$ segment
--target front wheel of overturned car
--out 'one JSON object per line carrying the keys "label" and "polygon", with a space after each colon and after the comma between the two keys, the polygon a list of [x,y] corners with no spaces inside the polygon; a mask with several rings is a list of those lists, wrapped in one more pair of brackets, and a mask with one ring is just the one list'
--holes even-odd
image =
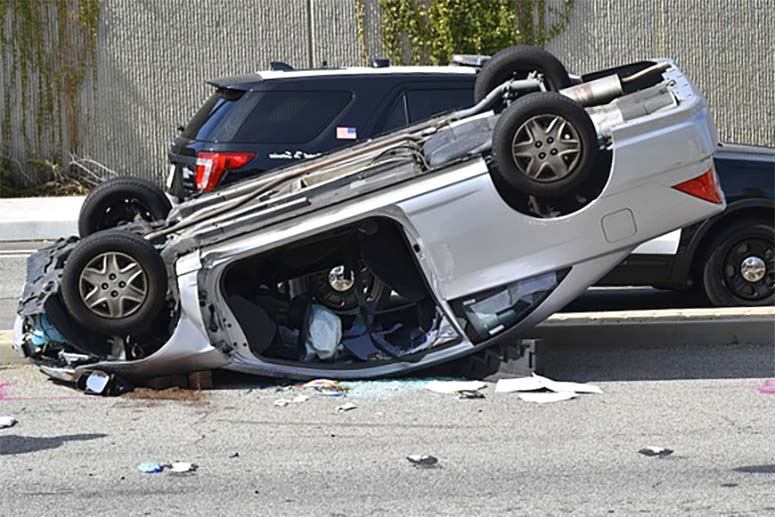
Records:
{"label": "front wheel of overturned car", "polygon": [[69,313],[78,324],[106,335],[140,335],[151,326],[164,307],[167,288],[167,274],[162,258],[153,245],[141,237],[121,230],[110,230],[94,234],[82,240],[69,255],[62,276],[62,298]]}
{"label": "front wheel of overturned car", "polygon": [[138,220],[153,221],[165,219],[170,211],[172,206],[169,200],[161,189],[151,182],[142,178],[127,176],[123,177],[112,178],[100,184],[90,192],[83,204],[80,212],[78,225],[80,237],[84,238],[98,231],[110,229],[120,225]]}
{"label": "front wheel of overturned car", "polygon": [[702,279],[705,293],[710,301],[717,306],[769,306],[775,304],[775,233],[771,223],[754,219],[740,221],[722,231],[709,246],[710,252],[702,270]]}
{"label": "front wheel of overturned car", "polygon": [[542,92],[528,95],[513,102],[501,115],[494,130],[492,145],[495,167],[490,171],[498,176],[501,181],[523,194],[533,195],[541,199],[552,199],[578,192],[597,180],[595,167],[598,151],[597,136],[594,124],[583,107],[562,95],[551,92]]}

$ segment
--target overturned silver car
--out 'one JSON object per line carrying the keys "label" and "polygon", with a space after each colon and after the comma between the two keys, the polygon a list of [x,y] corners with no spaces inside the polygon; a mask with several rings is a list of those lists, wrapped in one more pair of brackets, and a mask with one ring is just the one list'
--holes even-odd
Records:
{"label": "overturned silver car", "polygon": [[725,204],[711,164],[717,136],[704,97],[670,60],[646,61],[579,77],[569,75],[554,55],[524,45],[501,51],[485,65],[477,80],[475,105],[301,164],[277,170],[177,206],[165,222],[137,222],[82,238],[63,239],[29,258],[26,287],[19,305],[14,339],[17,350],[51,376],[71,381],[98,369],[131,379],[217,368],[284,378],[370,378],[417,370],[465,356],[515,338],[570,302],[643,242],[722,211]]}

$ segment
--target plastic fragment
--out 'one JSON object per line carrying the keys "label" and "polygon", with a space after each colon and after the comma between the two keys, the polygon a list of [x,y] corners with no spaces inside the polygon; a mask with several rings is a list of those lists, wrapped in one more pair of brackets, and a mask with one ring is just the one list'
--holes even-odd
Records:
{"label": "plastic fragment", "polygon": [[348,402],[344,404],[337,407],[336,410],[338,412],[345,412],[356,409],[357,405],[351,402]]}
{"label": "plastic fragment", "polygon": [[481,392],[476,390],[464,390],[459,392],[459,399],[484,399],[485,395]]}
{"label": "plastic fragment", "polygon": [[188,462],[173,462],[169,467],[169,471],[176,474],[192,472],[196,471],[198,467],[196,464]]}
{"label": "plastic fragment", "polygon": [[767,379],[763,381],[762,386],[756,386],[755,390],[763,394],[775,394],[775,379]]}
{"label": "plastic fragment", "polygon": [[425,387],[428,390],[438,393],[457,393],[463,391],[476,391],[484,388],[488,385],[481,381],[442,381],[436,380],[428,383]]}
{"label": "plastic fragment", "polygon": [[154,462],[145,462],[138,465],[138,470],[145,474],[151,474],[158,473],[162,472],[163,468],[161,464]]}
{"label": "plastic fragment", "polygon": [[410,455],[405,458],[417,468],[435,468],[438,464],[438,460],[436,457],[428,455]]}
{"label": "plastic fragment", "polygon": [[650,446],[637,451],[642,455],[652,457],[665,457],[671,455],[674,451],[670,449],[654,446]]}
{"label": "plastic fragment", "polygon": [[86,393],[93,394],[104,394],[110,380],[110,376],[106,373],[101,371],[92,371],[86,380]]}
{"label": "plastic fragment", "polygon": [[289,400],[285,399],[279,399],[275,401],[274,400],[274,405],[278,407],[285,407],[293,403]]}
{"label": "plastic fragment", "polygon": [[0,416],[0,429],[13,427],[17,422],[17,421],[14,417],[6,416]]}

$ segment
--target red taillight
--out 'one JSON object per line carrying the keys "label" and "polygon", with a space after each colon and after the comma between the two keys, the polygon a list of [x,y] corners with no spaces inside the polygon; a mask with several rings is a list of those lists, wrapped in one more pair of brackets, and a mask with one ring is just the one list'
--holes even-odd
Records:
{"label": "red taillight", "polygon": [[712,203],[719,204],[723,204],[723,195],[717,180],[714,170],[710,169],[705,173],[697,177],[673,186],[673,188],[680,191]]}
{"label": "red taillight", "polygon": [[198,192],[208,192],[214,190],[217,186],[225,171],[242,168],[255,157],[255,153],[233,152],[200,152],[197,154],[195,179]]}

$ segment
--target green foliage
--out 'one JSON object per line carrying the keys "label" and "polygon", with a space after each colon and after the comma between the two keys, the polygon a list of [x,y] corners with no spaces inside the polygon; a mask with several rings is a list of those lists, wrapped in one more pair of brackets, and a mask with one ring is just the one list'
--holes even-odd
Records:
{"label": "green foliage", "polygon": [[[89,70],[96,71],[94,64],[101,0],[0,0],[0,65],[3,71],[1,83],[3,116],[0,122],[0,142],[14,141],[12,133],[23,135],[25,155],[38,157],[43,162],[65,162],[62,152],[76,153],[79,145],[80,94]],[[1,166],[0,189],[7,186],[9,169],[13,168],[6,157]],[[24,165],[37,177],[34,158]],[[11,115],[18,105],[21,118],[14,123]],[[34,111],[32,95],[36,97]],[[25,171],[17,170],[24,177]]]}
{"label": "green foliage", "polygon": [[[566,28],[570,20],[574,0],[559,0],[559,8],[549,5],[546,0],[379,0],[382,42],[385,55],[397,64],[447,64],[454,53],[463,53],[491,55],[503,48],[519,43],[530,44],[543,47]],[[363,0],[358,0],[356,10],[359,28],[358,33],[362,48],[366,48],[363,26]]]}

